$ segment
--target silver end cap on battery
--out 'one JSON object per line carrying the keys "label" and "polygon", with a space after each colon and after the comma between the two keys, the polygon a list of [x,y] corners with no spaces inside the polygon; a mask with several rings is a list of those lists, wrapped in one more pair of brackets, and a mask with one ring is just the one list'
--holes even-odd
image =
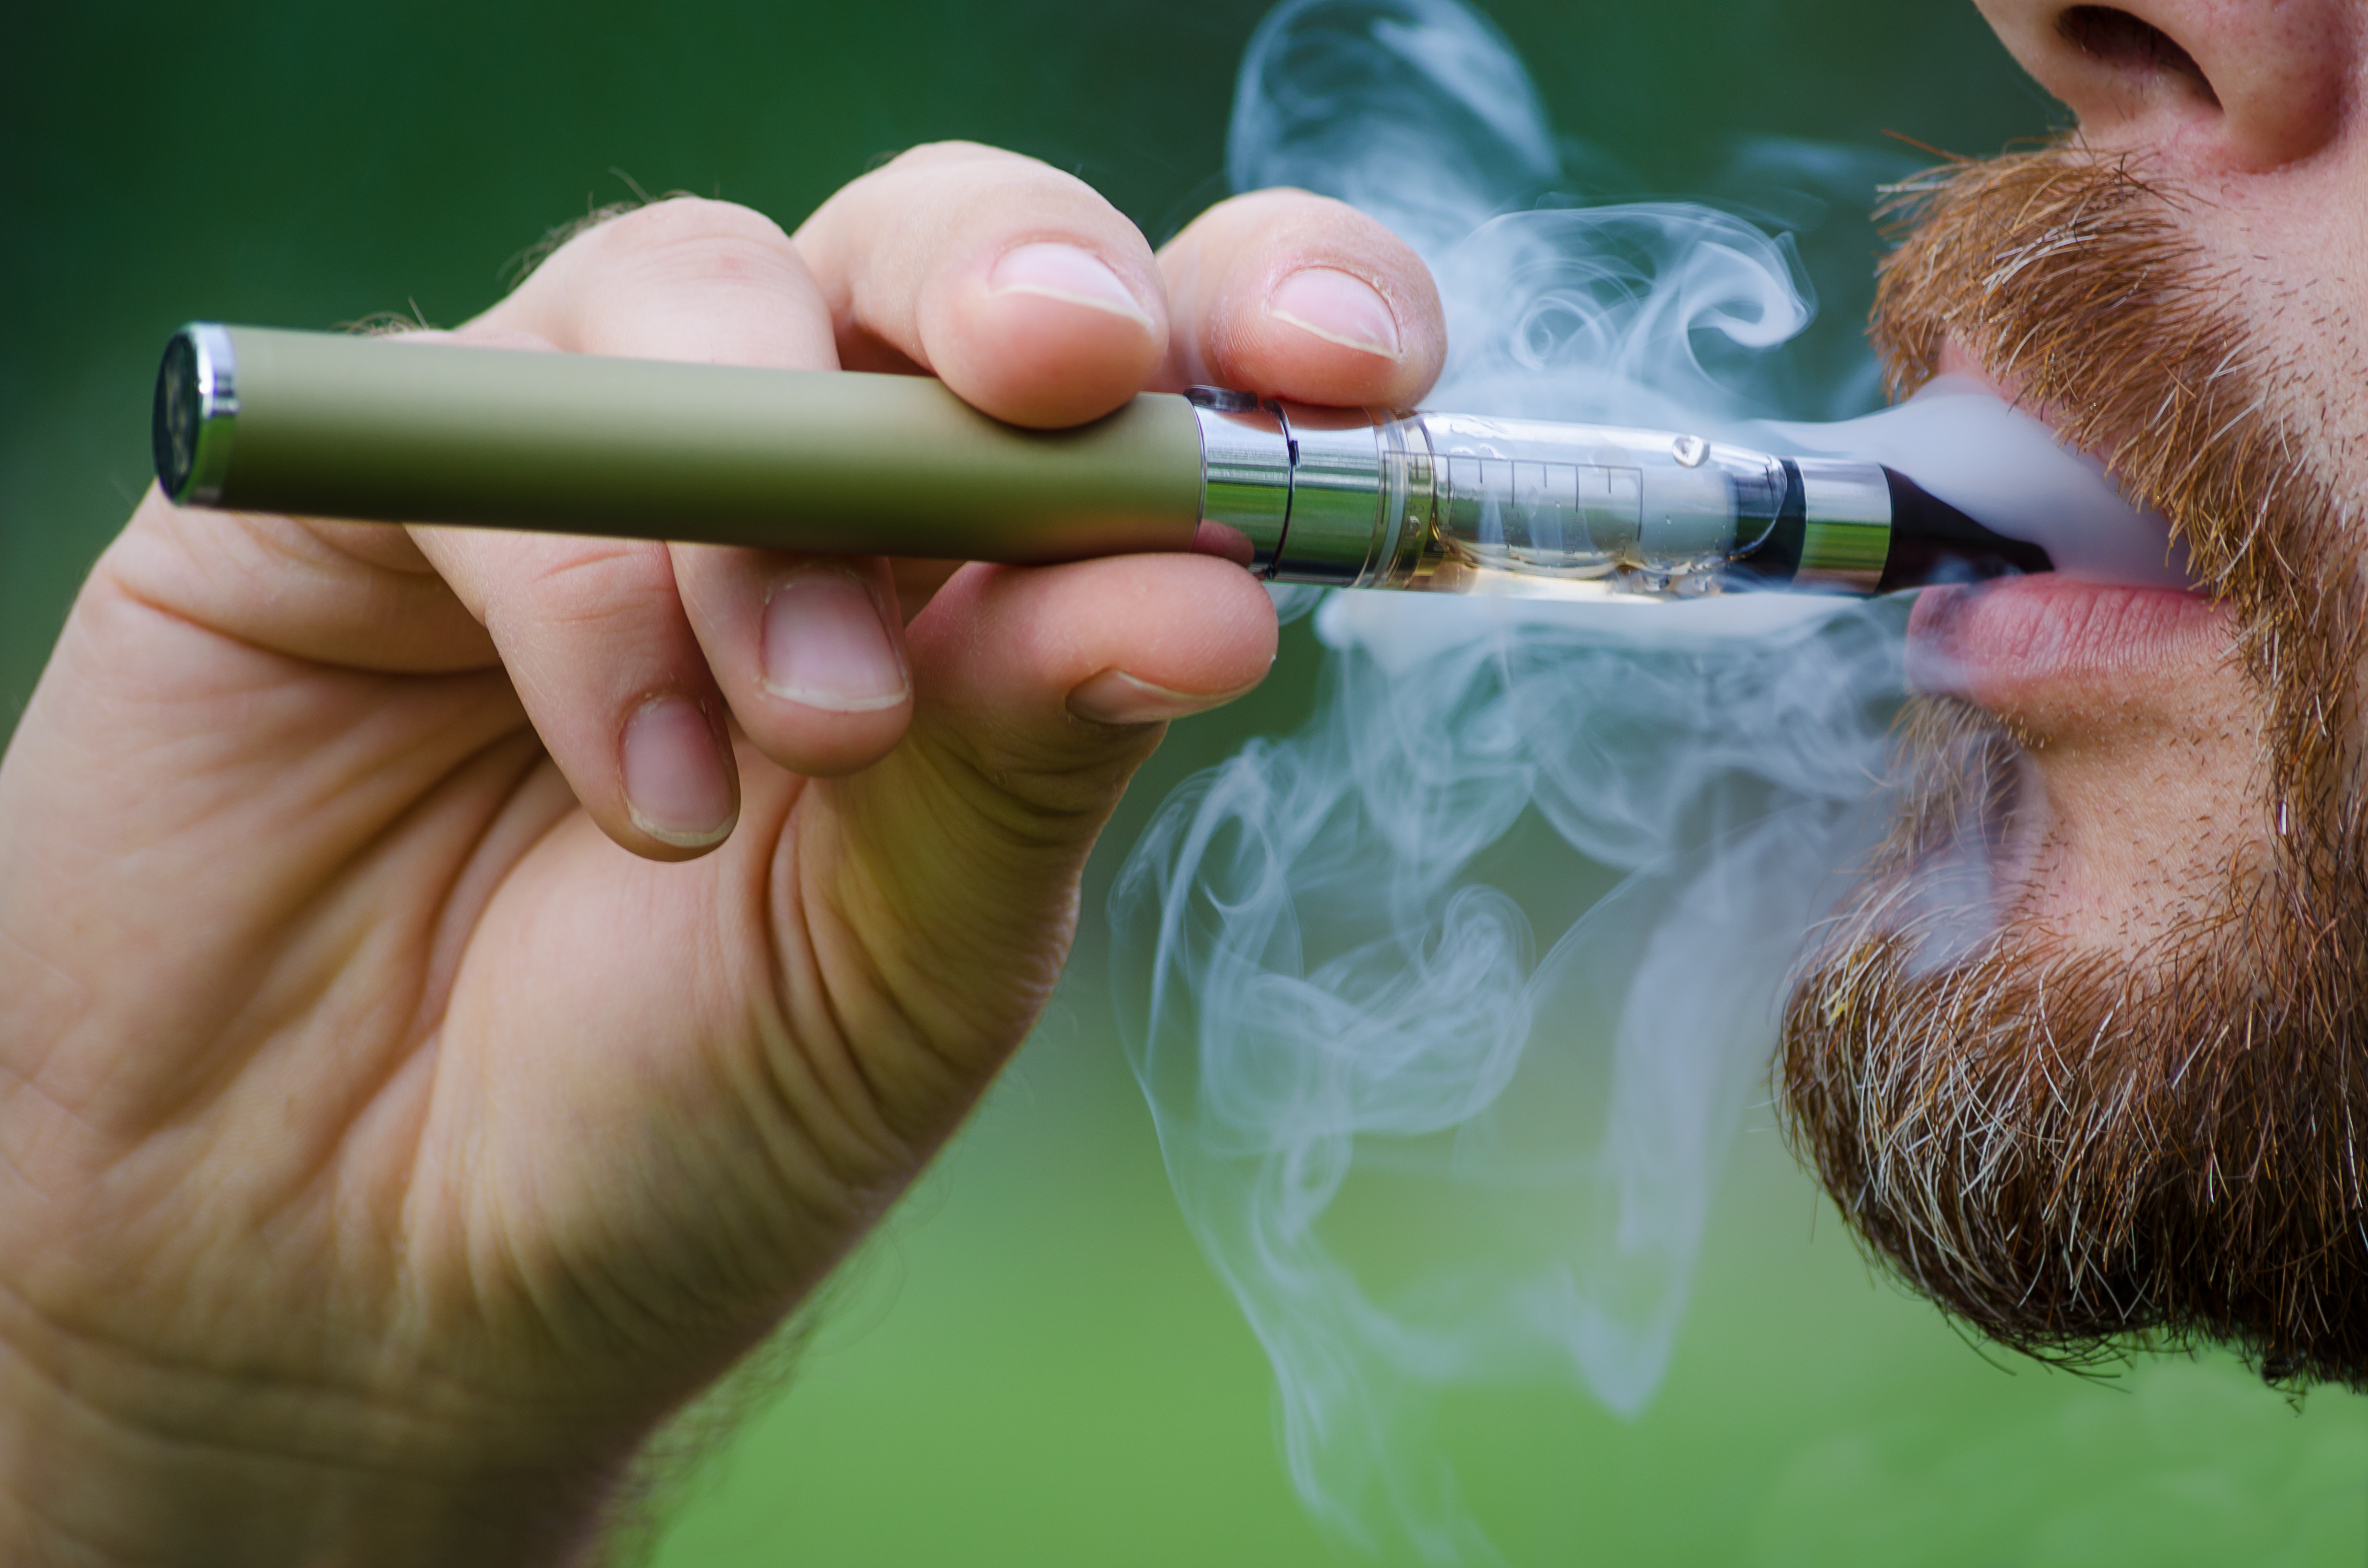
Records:
{"label": "silver end cap on battery", "polygon": [[214,323],[191,323],[176,334],[168,345],[160,368],[153,414],[152,439],[158,480],[165,493],[176,505],[218,506],[228,476],[239,408],[235,356],[229,330]]}

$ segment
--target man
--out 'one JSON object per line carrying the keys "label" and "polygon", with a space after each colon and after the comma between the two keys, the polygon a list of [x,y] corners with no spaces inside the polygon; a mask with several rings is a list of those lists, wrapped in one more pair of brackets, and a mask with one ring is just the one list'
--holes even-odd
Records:
{"label": "man", "polygon": [[[2147,3],[2123,9],[1996,0],[1985,8],[2016,55],[2081,118],[2073,144],[1959,170],[1923,199],[1918,230],[1884,267],[1876,337],[1899,384],[1941,370],[1986,372],[2165,510],[2212,597],[2025,579],[1993,591],[1925,594],[1909,630],[1910,674],[1951,700],[1923,716],[1926,749],[1899,842],[1792,1000],[1780,1079],[1793,1130],[1848,1216],[1907,1278],[2008,1344],[2078,1358],[2119,1339],[2233,1341],[2271,1379],[2368,1383],[2368,841],[2362,838],[2360,665],[2367,632],[2357,498],[2368,491],[2368,368],[2355,318],[2358,250],[2368,231],[2368,146],[2347,119],[2361,104],[2353,6]],[[1969,913],[1918,908],[1919,866],[1968,852],[1987,858],[1997,892],[1971,952],[1933,960],[1930,932]]]}
{"label": "man", "polygon": [[[1274,645],[1266,597],[1222,562],[1138,558],[1040,570],[848,566],[729,551],[180,516],[151,496],[92,576],[0,772],[0,1539],[20,1559],[556,1562],[583,1555],[639,1442],[803,1297],[907,1183],[1028,1030],[1066,950],[1081,861],[1160,723],[1254,685]],[[1405,247],[1337,204],[1273,192],[1216,208],[1155,259],[1131,226],[1073,180],[1004,153],[942,146],[910,153],[837,196],[792,236],[721,203],[664,202],[578,235],[461,337],[552,350],[935,373],[989,413],[1047,426],[1090,417],[1144,386],[1215,379],[1317,403],[1408,403],[1429,384],[1444,347],[1435,294]],[[1986,653],[1989,599],[1928,613],[1918,645],[1958,656],[1938,676],[2039,740],[2050,854],[2007,868],[2009,928],[2137,973],[2212,882],[2179,879],[2260,843],[2272,780],[2335,778],[2328,745],[2294,763],[2280,750],[2286,650],[2332,649],[2359,619],[2283,619],[2268,567],[2221,569],[2228,602],[2174,606],[2134,668],[2091,602],[2087,663]],[[2241,382],[2344,459],[2352,407],[2337,261],[2355,71],[2346,12],[2303,3],[2258,16],[2199,0],[2150,2],[2145,14],[2000,5],[2009,42],[2087,117],[2095,142],[2203,193],[2187,207],[2125,183],[2198,290],[2277,353]],[[1862,1028],[1889,996],[1956,1006],[1950,971],[1920,967],[1875,907],[1804,998],[1785,1059],[1795,1115],[1871,1234],[1901,1236],[1846,1145],[1851,1107],[1868,1111],[1868,1167],[1892,1174],[1898,1048],[1929,1060],[1912,1006]],[[2015,362],[2005,324],[1901,270],[1892,340],[1903,368],[1970,356],[2121,454],[2059,383]],[[2082,856],[2075,801],[2100,818],[2157,774],[2175,795],[2134,861]],[[2002,599],[2043,643],[2076,618],[2030,593]],[[2210,284],[2220,254],[2271,286],[2257,303]],[[2046,998],[1980,1023],[2001,1037],[2048,1019]],[[2191,531],[2225,522],[2166,495]]]}

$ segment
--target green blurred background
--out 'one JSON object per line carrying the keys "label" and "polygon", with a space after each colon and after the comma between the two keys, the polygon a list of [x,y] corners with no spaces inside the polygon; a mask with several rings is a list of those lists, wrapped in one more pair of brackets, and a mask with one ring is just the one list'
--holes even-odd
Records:
{"label": "green blurred background", "polygon": [[[81,576],[145,483],[148,382],[165,333],[193,315],[319,327],[393,308],[449,325],[495,299],[505,262],[553,223],[642,187],[721,194],[793,223],[831,189],[894,149],[957,135],[1010,145],[1081,174],[1160,240],[1217,194],[1233,73],[1260,0],[1172,6],[1121,0],[880,4],[477,5],[50,5],[11,14],[0,79],[10,219],[0,278],[13,318],[0,340],[0,711],[12,726]],[[1109,1011],[1104,937],[1092,917],[1052,1014],[966,1135],[842,1284],[785,1392],[761,1405],[699,1474],[659,1549],[666,1564],[1267,1564],[1327,1561],[1276,1460],[1266,1364],[1178,1220]],[[1478,1515],[1516,1563],[2354,1563],[2368,1560],[2368,1408],[2326,1392],[2297,1410],[2224,1359],[2147,1361],[2104,1383],[1985,1358],[1928,1309],[1871,1277],[1827,1206],[1758,1116],[1730,1165],[1668,1383],[1639,1421],[1621,1422],[1566,1391],[1477,1393],[1452,1406],[1441,1434]],[[1661,0],[1617,7],[1501,0],[1488,8],[1525,55],[1562,130],[1600,148],[1625,194],[1702,189],[1748,133],[1987,153],[2053,122],[1970,7],[1861,0]],[[1152,807],[1186,774],[1306,715],[1322,653],[1299,625],[1268,688],[1227,712],[1180,725],[1132,798],[1089,879],[1089,912]],[[1874,236],[1845,201],[1811,246],[1831,335],[1862,314]]]}

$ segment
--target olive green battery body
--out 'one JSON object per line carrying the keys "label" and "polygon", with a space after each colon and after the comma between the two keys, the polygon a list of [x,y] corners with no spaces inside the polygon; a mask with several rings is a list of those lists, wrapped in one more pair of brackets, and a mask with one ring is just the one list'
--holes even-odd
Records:
{"label": "olive green battery body", "polygon": [[696,365],[225,326],[212,368],[166,363],[155,421],[159,465],[176,498],[241,510],[396,522],[494,526],[814,551],[1038,563],[1191,548],[1201,506],[1201,445],[1193,409],[1182,396],[1145,393],[1090,426],[1052,432],[1016,428],[976,412],[931,378]]}

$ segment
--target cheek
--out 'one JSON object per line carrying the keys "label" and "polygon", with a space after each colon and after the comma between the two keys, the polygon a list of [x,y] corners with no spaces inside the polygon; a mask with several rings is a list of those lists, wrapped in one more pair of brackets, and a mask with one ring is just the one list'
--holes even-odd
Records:
{"label": "cheek", "polygon": [[2358,494],[2368,476],[2368,139],[2361,151],[2340,163],[2318,160],[2240,193],[2221,192],[2218,201],[2199,202],[2192,229],[2205,266],[2225,282],[2215,304],[2242,327],[2260,381],[2283,420],[2304,435],[2305,460],[2323,473],[2339,494]]}

